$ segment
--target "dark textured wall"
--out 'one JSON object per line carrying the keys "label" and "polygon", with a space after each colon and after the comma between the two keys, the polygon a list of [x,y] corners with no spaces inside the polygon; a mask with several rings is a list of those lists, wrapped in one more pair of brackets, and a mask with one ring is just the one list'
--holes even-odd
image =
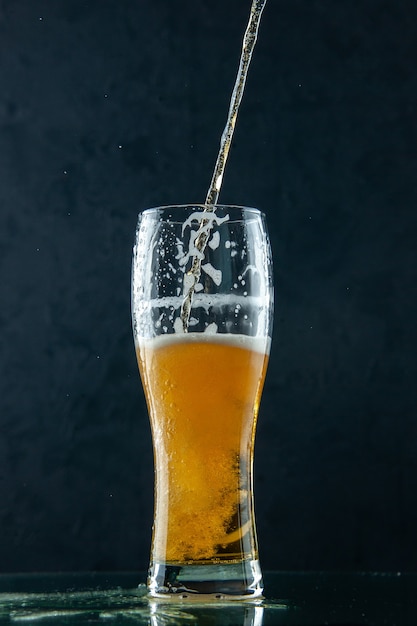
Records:
{"label": "dark textured wall", "polygon": [[[135,360],[130,323],[130,261],[138,210],[163,203],[203,201],[214,165],[249,10],[249,0],[1,0],[0,13],[0,571],[123,569],[146,569],[149,552],[153,471],[150,433]],[[256,497],[261,556],[265,568],[417,569],[417,457],[416,322],[417,8],[413,1],[268,0],[220,200],[257,206],[267,213],[275,258],[277,299],[273,348],[257,436]]]}

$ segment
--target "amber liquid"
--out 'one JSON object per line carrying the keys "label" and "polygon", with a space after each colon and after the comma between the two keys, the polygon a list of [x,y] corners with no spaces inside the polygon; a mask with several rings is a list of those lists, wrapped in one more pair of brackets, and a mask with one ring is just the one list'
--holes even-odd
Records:
{"label": "amber liquid", "polygon": [[208,336],[198,332],[162,337],[140,343],[137,352],[139,366],[148,406],[152,430],[156,471],[155,508],[152,560],[159,563],[180,564],[234,562],[246,559],[257,559],[257,547],[253,507],[252,470],[254,439],[259,405],[267,364],[267,340],[220,334]]}

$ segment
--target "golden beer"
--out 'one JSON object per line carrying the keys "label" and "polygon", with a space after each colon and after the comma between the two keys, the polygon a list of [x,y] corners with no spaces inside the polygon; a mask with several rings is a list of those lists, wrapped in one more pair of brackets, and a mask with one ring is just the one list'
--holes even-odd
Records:
{"label": "golden beer", "polygon": [[152,561],[171,565],[225,563],[258,559],[253,509],[252,468],[256,422],[268,357],[269,340],[241,335],[188,333],[162,336],[138,343],[137,356],[149,411],[153,438],[156,475],[155,512],[152,553]]}

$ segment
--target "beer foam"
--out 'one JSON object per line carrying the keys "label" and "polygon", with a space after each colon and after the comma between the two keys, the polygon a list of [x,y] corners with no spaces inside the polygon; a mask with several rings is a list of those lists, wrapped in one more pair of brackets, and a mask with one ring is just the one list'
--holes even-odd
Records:
{"label": "beer foam", "polygon": [[[269,305],[268,299],[261,296],[242,296],[235,294],[214,294],[196,293],[194,295],[192,308],[196,308],[201,307],[207,310],[212,307],[231,306],[240,304],[241,305],[252,306],[266,309]],[[167,296],[160,298],[149,299],[148,308],[164,308],[177,309],[181,307],[183,300],[183,296]]]}
{"label": "beer foam", "polygon": [[212,343],[225,345],[233,347],[237,347],[263,354],[269,355],[270,351],[271,341],[270,337],[254,337],[241,334],[219,333],[213,333],[189,332],[185,333],[165,334],[149,339],[141,337],[137,337],[137,346],[141,348],[147,348],[156,349],[182,343]]}

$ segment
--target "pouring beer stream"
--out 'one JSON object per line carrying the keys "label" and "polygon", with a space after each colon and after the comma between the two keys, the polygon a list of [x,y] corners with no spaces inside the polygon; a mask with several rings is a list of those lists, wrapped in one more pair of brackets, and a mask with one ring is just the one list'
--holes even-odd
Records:
{"label": "pouring beer stream", "polygon": [[[219,151],[205,202],[206,212],[213,212],[218,201],[227,160],[233,136],[240,104],[243,96],[247,75],[257,38],[261,16],[267,0],[253,0],[248,24],[244,35],[238,71],[231,98],[227,120],[221,138]],[[197,252],[193,258],[191,267],[184,278],[184,298],[181,309],[182,332],[188,332],[189,321],[195,289],[201,275],[202,258],[209,238],[212,222],[206,218],[202,219],[194,244]]]}

